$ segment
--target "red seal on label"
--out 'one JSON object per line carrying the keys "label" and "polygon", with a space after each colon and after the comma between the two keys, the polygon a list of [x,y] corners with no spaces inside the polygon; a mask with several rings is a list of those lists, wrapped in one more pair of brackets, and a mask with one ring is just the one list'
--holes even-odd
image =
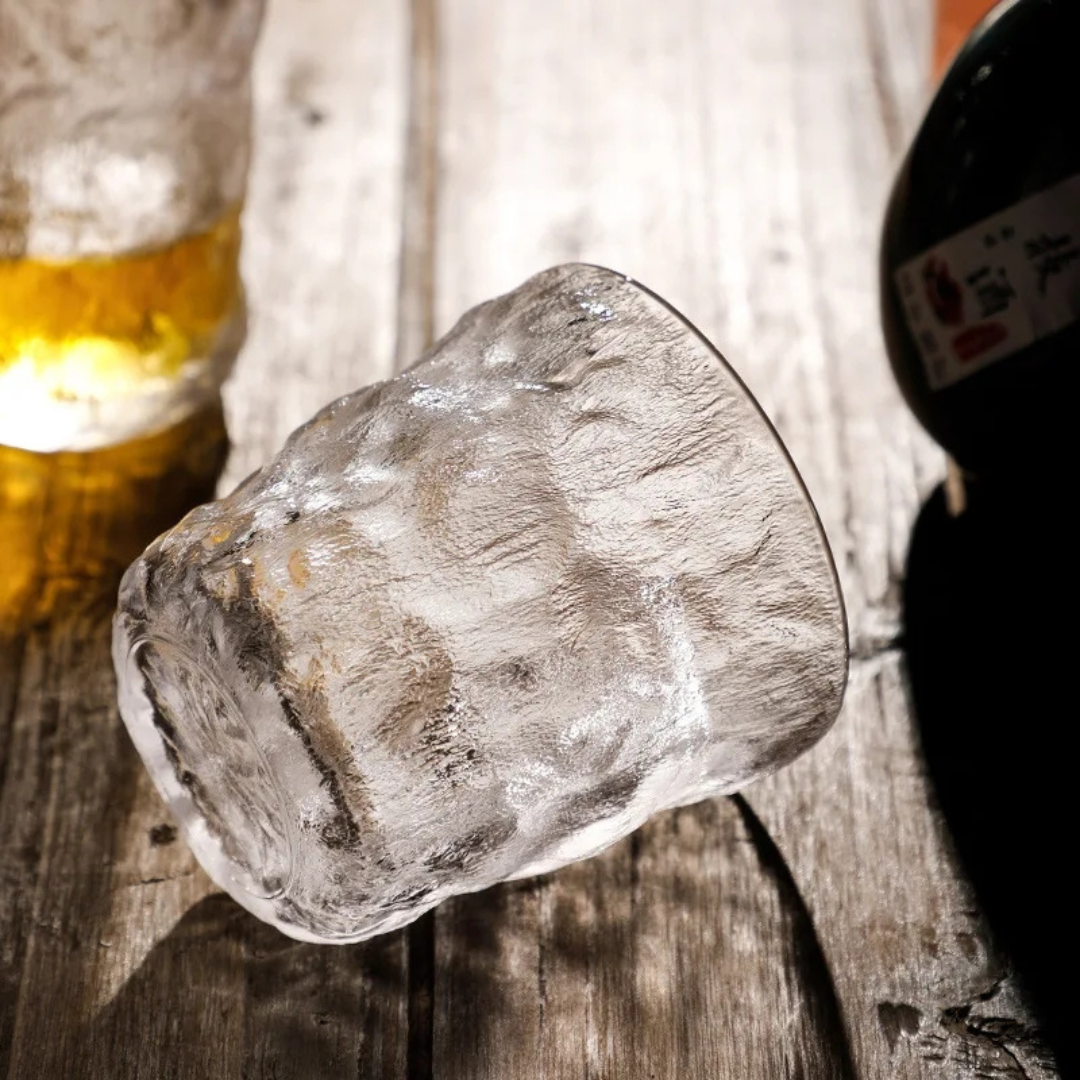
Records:
{"label": "red seal on label", "polygon": [[972,361],[1004,341],[1008,336],[1008,328],[1002,323],[997,321],[978,324],[967,329],[955,337],[952,341],[953,352],[960,361],[966,363]]}

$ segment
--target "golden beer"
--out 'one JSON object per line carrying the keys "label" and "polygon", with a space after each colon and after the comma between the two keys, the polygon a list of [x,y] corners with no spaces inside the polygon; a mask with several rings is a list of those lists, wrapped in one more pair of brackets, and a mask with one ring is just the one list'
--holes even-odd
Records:
{"label": "golden beer", "polygon": [[76,442],[54,428],[92,426],[95,414],[109,412],[114,418],[107,426],[121,437],[165,426],[198,405],[202,382],[212,394],[222,377],[213,370],[230,363],[243,331],[243,294],[239,275],[240,213],[237,207],[208,229],[158,250],[69,261],[23,258],[0,260],[0,441],[45,450]]}

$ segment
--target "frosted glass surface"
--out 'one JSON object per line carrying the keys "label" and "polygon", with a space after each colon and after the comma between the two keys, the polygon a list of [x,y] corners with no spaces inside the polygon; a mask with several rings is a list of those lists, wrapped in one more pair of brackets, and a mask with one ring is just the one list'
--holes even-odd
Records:
{"label": "frosted glass surface", "polygon": [[843,610],[831,560],[809,499],[770,425],[716,351],[665,303],[621,275],[577,264],[542,272],[514,292],[474,309],[409,372],[336,401],[292,435],[278,456],[227,498],[195,510],[132,565],[122,586],[114,643],[123,716],[156,781],[211,875],[249,909],[296,938],[354,941],[402,925],[445,898],[596,854],[659,810],[734,790],[794,758],[828,728],[839,710],[848,665]]}

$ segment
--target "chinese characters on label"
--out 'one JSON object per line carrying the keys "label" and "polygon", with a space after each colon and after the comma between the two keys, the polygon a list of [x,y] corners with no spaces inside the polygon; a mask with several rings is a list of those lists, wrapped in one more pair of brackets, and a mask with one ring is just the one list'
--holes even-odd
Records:
{"label": "chinese characters on label", "polygon": [[956,234],[901,266],[894,274],[910,328],[920,350],[931,389],[941,389],[1060,330],[1080,318],[1080,174],[1035,195]]}

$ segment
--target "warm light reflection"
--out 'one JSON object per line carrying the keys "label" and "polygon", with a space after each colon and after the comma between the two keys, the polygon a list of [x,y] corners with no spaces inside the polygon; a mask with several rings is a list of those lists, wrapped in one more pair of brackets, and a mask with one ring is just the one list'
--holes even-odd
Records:
{"label": "warm light reflection", "polygon": [[172,399],[191,395],[210,378],[209,370],[219,349],[231,354],[244,314],[239,272],[240,210],[235,208],[208,230],[158,250],[64,262],[26,257],[0,259],[0,442],[41,450],[95,446],[116,441],[115,426],[132,435],[167,422]]}
{"label": "warm light reflection", "polygon": [[0,529],[4,565],[0,580],[0,631],[10,631],[50,617],[74,603],[102,602],[110,606],[122,571],[156,535],[170,527],[192,507],[211,498],[229,448],[220,399],[170,430],[95,452],[41,454],[0,446]]}

